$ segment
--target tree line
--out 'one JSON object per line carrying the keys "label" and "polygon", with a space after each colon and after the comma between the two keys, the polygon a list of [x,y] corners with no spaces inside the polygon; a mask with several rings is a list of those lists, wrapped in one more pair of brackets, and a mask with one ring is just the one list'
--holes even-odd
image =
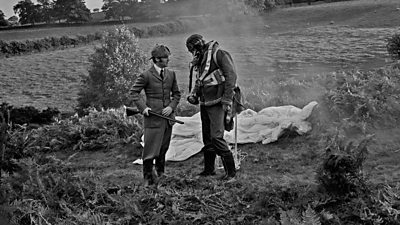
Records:
{"label": "tree line", "polygon": [[[210,0],[103,0],[103,5],[101,8],[105,15],[105,19],[111,19],[123,21],[127,19],[139,21],[159,19],[160,18],[172,18],[180,16],[184,16],[204,14],[217,14],[230,13],[230,15],[237,15],[237,13],[247,13],[249,9],[262,12],[272,9],[279,5],[302,3],[306,2],[310,3],[321,0],[220,0],[216,1]],[[49,23],[62,22],[71,23],[83,23],[91,21],[91,12],[86,6],[84,0],[37,0],[36,4],[29,0],[20,0],[13,8],[14,12],[18,15],[20,24]],[[10,24],[5,18],[4,14],[0,9],[0,26],[6,26]],[[328,2],[342,0],[324,0]],[[98,13],[99,9],[94,10]]]}
{"label": "tree line", "polygon": [[[194,15],[212,13],[219,9],[218,14],[222,11],[231,10],[240,8],[243,13],[247,6],[263,9],[267,5],[269,5],[276,0],[220,0],[216,1],[210,0],[103,0],[103,4],[101,8],[105,15],[105,19],[124,20],[152,20],[160,18],[175,18],[181,15]],[[84,0],[38,0],[36,4],[29,0],[20,0],[13,8],[14,12],[18,15],[20,24],[27,24],[63,22],[70,23],[84,23],[91,21],[91,15],[90,11],[86,6]],[[4,15],[0,9],[0,26],[4,26],[8,25]],[[95,12],[100,11],[97,8]]]}
{"label": "tree line", "polygon": [[[89,22],[91,19],[91,13],[85,4],[85,0],[38,0],[36,4],[31,1],[33,0],[22,0],[13,6],[14,13],[18,15],[20,24],[25,25],[23,24],[50,23],[59,22],[74,23],[80,23]],[[105,19],[114,19],[123,20],[127,18],[131,19],[146,18],[157,18],[161,13],[163,7],[167,7],[173,4],[178,4],[182,2],[195,2],[192,0],[140,0],[103,0],[102,10],[105,14]],[[0,9],[0,26],[7,26],[8,24],[4,14]]]}

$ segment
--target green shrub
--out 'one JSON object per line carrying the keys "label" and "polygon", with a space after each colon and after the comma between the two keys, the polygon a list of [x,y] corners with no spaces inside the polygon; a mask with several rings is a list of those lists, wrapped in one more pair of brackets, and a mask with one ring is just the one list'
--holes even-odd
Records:
{"label": "green shrub", "polygon": [[52,47],[57,48],[61,45],[60,40],[59,38],[55,37],[50,37],[50,43]]}
{"label": "green shrub", "polygon": [[390,38],[388,39],[386,47],[387,47],[387,50],[391,58],[395,60],[400,60],[400,34],[395,34]]}
{"label": "green shrub", "polygon": [[[323,224],[355,224],[391,224],[396,225],[400,224],[398,219],[400,215],[397,203],[400,199],[399,193],[399,188],[393,188],[387,184],[375,185],[368,181],[367,177],[363,172],[363,165],[366,160],[368,152],[367,146],[372,140],[372,136],[367,136],[361,139],[358,143],[346,140],[345,135],[337,133],[329,138],[326,148],[325,156],[321,165],[317,171],[317,181],[319,185],[319,191],[320,195],[317,201],[314,200],[313,205],[319,205],[315,208],[323,208],[320,214],[325,214]],[[331,214],[328,218],[326,213]]]}
{"label": "green shrub", "polygon": [[359,195],[360,193],[364,193],[367,189],[366,181],[362,172],[362,167],[368,153],[367,146],[371,138],[364,138],[357,146],[353,142],[345,143],[344,139],[337,135],[329,139],[325,157],[324,156],[323,162],[317,173],[317,179],[322,189],[333,195],[344,196],[350,196],[354,197]]}
{"label": "green shrub", "polygon": [[[139,115],[126,118],[124,108],[99,111],[95,110],[91,110],[88,115],[79,118],[75,116],[45,125],[35,129],[30,129],[25,125],[16,126],[10,133],[6,148],[7,152],[22,152],[26,154],[45,152],[66,151],[77,151],[81,150],[90,151],[95,151],[109,149],[125,143],[139,143],[141,132],[141,121]],[[47,110],[40,114],[44,116],[51,116],[53,111]]]}
{"label": "green shrub", "polygon": [[88,43],[88,41],[87,36],[79,35],[77,37],[77,42],[80,44]]}
{"label": "green shrub", "polygon": [[15,107],[4,102],[4,103],[0,104],[0,112],[5,115],[9,114],[10,116],[9,120],[5,121],[8,123],[21,125],[28,124],[36,124],[40,125],[49,124],[56,121],[54,120],[60,115],[60,111],[56,108],[48,108],[41,111],[31,106]]}
{"label": "green shrub", "polygon": [[71,38],[67,36],[62,36],[60,39],[60,45],[64,46],[65,47],[69,47],[70,44],[71,46]]}
{"label": "green shrub", "polygon": [[398,100],[400,96],[400,81],[398,77],[399,70],[391,68],[382,68],[377,70],[365,71],[357,70],[338,72],[325,79],[327,91],[323,100],[329,109],[334,118],[341,119],[347,119],[354,122],[380,123],[383,121],[393,122],[399,119],[398,115],[400,110]]}
{"label": "green shrub", "polygon": [[[9,219],[9,224],[76,224],[76,220],[83,224],[106,224],[102,221],[103,213],[99,210],[93,211],[93,216],[85,217],[84,214],[91,211],[99,205],[111,205],[116,202],[107,192],[104,186],[96,179],[92,177],[84,178],[77,176],[73,173],[69,164],[53,156],[47,156],[36,159],[34,158],[28,158],[18,161],[21,167],[20,176],[5,178],[5,184],[0,183],[1,190],[8,193],[7,199],[0,199],[8,202],[0,206],[0,210],[6,214]],[[8,203],[12,201],[12,208]],[[93,199],[102,199],[98,201]]]}
{"label": "green shrub", "polygon": [[129,90],[135,81],[137,76],[144,70],[147,63],[147,59],[139,48],[138,44],[138,40],[132,32],[128,30],[125,26],[121,26],[110,32],[106,35],[100,47],[96,48],[94,54],[90,56],[89,60],[91,64],[89,71],[89,76],[83,79],[83,84],[79,93],[78,102],[78,112],[83,112],[84,108],[93,107],[98,109],[103,108],[115,108],[124,104],[131,105]]}
{"label": "green shrub", "polygon": [[17,55],[21,54],[26,48],[26,47],[25,43],[20,42],[16,41],[12,41],[9,43],[12,51],[12,54]]}

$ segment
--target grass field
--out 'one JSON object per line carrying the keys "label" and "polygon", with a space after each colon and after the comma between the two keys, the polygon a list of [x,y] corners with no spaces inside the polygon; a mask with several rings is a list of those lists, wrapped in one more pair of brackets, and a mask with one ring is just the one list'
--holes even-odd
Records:
{"label": "grass field", "polygon": [[[228,31],[224,33],[218,33],[212,28],[201,31],[208,40],[216,40],[220,42],[221,46],[231,52],[237,67],[240,82],[250,79],[271,79],[279,75],[286,77],[304,77],[308,80],[317,74],[343,69],[354,68],[370,69],[384,65],[388,57],[386,50],[386,39],[396,32],[396,28],[357,28],[346,26],[328,25],[324,26],[304,27],[295,30],[280,32],[271,32],[263,26],[254,27],[252,33],[246,31],[233,35]],[[82,76],[88,75],[88,58],[94,51],[94,45],[88,46],[2,59],[0,63],[0,86],[0,100],[6,101],[15,105],[32,104],[40,108],[55,106],[65,111],[71,111],[76,104],[75,100]],[[184,43],[189,34],[181,34],[176,36],[142,39],[139,41],[143,51],[148,54],[150,48],[157,43],[163,43],[170,47],[172,52],[170,67],[178,72],[178,79],[182,89],[187,89],[189,55],[185,48]]]}
{"label": "grass field", "polygon": [[[202,155],[196,155],[183,162],[167,162],[168,178],[161,182],[156,192],[143,188],[141,166],[131,164],[140,154],[140,150],[131,145],[105,151],[69,153],[61,152],[54,153],[62,160],[71,164],[75,175],[83,179],[92,179],[96,181],[95,189],[100,193],[103,188],[115,188],[121,192],[110,200],[104,194],[90,202],[111,201],[112,208],[94,207],[93,211],[78,216],[88,218],[96,212],[103,219],[110,215],[118,217],[127,213],[113,211],[113,207],[132,211],[140,215],[140,219],[131,218],[132,224],[162,224],[172,220],[167,214],[192,224],[278,224],[269,220],[272,206],[280,205],[286,211],[284,201],[304,195],[316,185],[315,174],[325,150],[325,142],[316,129],[311,135],[293,137],[285,136],[274,143],[263,145],[259,143],[240,145],[238,149],[245,154],[238,175],[238,182],[234,184],[225,184],[215,178],[197,179],[196,174],[202,170]],[[279,9],[261,18],[253,18],[252,21],[221,25],[198,31],[208,40],[218,40],[223,47],[231,52],[236,64],[239,76],[239,83],[247,93],[265,88],[266,93],[275,85],[304,86],[305,92],[298,96],[290,95],[281,104],[291,104],[301,107],[323,94],[324,89],[312,80],[339,70],[358,68],[364,70],[379,68],[389,61],[385,46],[387,38],[399,31],[400,19],[399,2],[394,0],[362,0]],[[86,76],[89,67],[88,58],[94,51],[94,44],[76,48],[1,59],[0,64],[0,100],[16,105],[28,104],[40,108],[54,106],[70,112],[76,104],[75,100],[82,76]],[[400,129],[393,125],[390,129],[382,128],[374,130],[375,140],[370,146],[364,170],[372,184],[400,185],[400,139]],[[140,46],[147,53],[155,43],[163,43],[170,47],[172,54],[170,65],[178,74],[179,84],[183,90],[187,90],[189,56],[183,43],[189,34],[181,34],[165,37],[141,39]],[[299,196],[288,196],[289,191],[296,188]],[[279,201],[271,196],[280,195]],[[277,192],[272,187],[279,187]],[[115,214],[103,213],[111,211]]]}

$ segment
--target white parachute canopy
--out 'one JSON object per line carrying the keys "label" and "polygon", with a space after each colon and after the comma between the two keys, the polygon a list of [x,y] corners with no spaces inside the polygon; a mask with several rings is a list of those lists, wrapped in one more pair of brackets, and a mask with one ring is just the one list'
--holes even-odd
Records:
{"label": "white parachute canopy", "polygon": [[[311,130],[311,124],[305,120],[311,115],[314,108],[318,103],[316,101],[312,101],[301,109],[291,105],[264,108],[258,112],[248,109],[243,111],[237,115],[237,142],[238,144],[263,142],[261,143],[266,144],[276,141],[282,135],[284,131],[289,130],[297,132],[300,136]],[[201,151],[203,146],[202,139],[200,112],[190,117],[177,117],[176,119],[183,121],[185,124],[176,124],[173,126],[172,137],[169,149],[166,155],[166,161],[181,161],[185,160]],[[225,132],[224,137],[227,142],[231,144],[235,143],[234,129],[229,132]],[[140,164],[142,163],[140,159],[133,162]]]}

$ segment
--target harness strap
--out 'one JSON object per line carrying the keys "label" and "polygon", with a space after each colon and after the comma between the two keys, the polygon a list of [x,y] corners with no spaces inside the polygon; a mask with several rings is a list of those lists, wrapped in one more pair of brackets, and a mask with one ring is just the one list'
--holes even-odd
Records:
{"label": "harness strap", "polygon": [[191,92],[192,88],[193,73],[194,67],[195,66],[191,65],[189,67],[190,72],[189,73],[189,92]]}
{"label": "harness strap", "polygon": [[219,47],[218,45],[214,52],[213,57],[213,59],[218,68],[220,68],[219,64],[218,66],[217,57],[217,53],[219,49]]}
{"label": "harness strap", "polygon": [[213,47],[215,43],[215,41],[211,41],[211,42],[208,48],[207,53],[207,59],[205,68],[202,74],[198,79],[201,80],[203,80],[210,74],[208,73],[210,68],[211,63],[211,59]]}

